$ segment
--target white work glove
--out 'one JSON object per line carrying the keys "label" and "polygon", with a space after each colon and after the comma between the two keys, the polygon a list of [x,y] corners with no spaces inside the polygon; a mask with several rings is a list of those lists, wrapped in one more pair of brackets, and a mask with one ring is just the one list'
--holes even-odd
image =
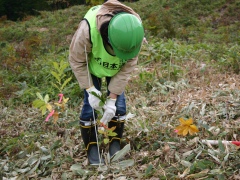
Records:
{"label": "white work glove", "polygon": [[91,92],[95,92],[95,93],[100,96],[103,94],[93,86],[85,90],[87,91],[89,96],[88,99],[89,103],[91,107],[97,110],[100,110],[101,108],[99,105],[99,104],[101,100],[97,97],[92,94],[91,93]]}
{"label": "white work glove", "polygon": [[99,121],[105,125],[107,125],[108,122],[114,117],[116,112],[116,108],[115,103],[116,103],[116,99],[110,99],[112,98],[108,99],[107,98],[106,103],[103,108],[104,109],[104,113],[101,120]]}

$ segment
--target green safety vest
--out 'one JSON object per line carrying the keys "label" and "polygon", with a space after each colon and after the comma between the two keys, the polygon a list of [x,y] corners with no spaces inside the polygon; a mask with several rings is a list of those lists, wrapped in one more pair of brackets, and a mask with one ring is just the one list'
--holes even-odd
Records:
{"label": "green safety vest", "polygon": [[95,6],[90,9],[83,18],[88,22],[90,30],[90,35],[92,46],[92,51],[89,55],[89,60],[90,58],[89,65],[89,69],[90,73],[100,78],[105,77],[111,77],[115,75],[121,68],[126,62],[126,60],[123,60],[117,57],[118,56],[113,56],[106,51],[103,42],[101,35],[97,28],[96,15],[101,6],[100,4],[99,6]]}

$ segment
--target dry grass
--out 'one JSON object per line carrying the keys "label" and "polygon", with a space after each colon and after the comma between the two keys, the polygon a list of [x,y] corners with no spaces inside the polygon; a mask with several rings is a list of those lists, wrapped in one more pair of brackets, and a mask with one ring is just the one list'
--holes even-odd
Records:
{"label": "dry grass", "polygon": [[[24,179],[42,179],[39,177],[48,177],[52,179],[60,179],[64,177],[85,179],[126,179],[179,179],[183,178],[192,179],[196,179],[193,177],[218,177],[221,175],[225,178],[233,179],[238,177],[239,153],[237,146],[228,146],[221,149],[217,146],[208,146],[201,143],[201,139],[208,139],[237,140],[240,138],[239,131],[239,113],[238,104],[240,95],[238,79],[240,75],[228,73],[222,73],[210,66],[206,66],[203,73],[201,65],[190,61],[184,66],[190,69],[184,76],[185,81],[180,79],[168,86],[168,93],[161,94],[161,87],[154,83],[152,84],[154,88],[147,92],[142,88],[137,75],[141,68],[136,71],[131,79],[126,93],[128,102],[129,112],[136,116],[127,120],[123,145],[131,143],[131,150],[125,159],[134,159],[135,165],[125,169],[120,170],[113,166],[109,165],[108,169],[102,170],[88,166],[79,129],[77,124],[70,124],[77,118],[79,109],[73,109],[69,111],[68,117],[59,121],[58,124],[46,123],[39,114],[37,110],[23,106],[13,109],[1,107],[1,129],[0,133],[2,141],[1,144],[1,165],[3,177],[16,177]],[[181,137],[174,133],[174,128],[179,124],[178,119],[181,117],[192,117],[200,130],[198,134],[194,136]],[[89,174],[81,175],[77,175],[71,171],[72,164],[78,164],[82,169],[91,171]],[[149,67],[146,71],[151,72],[153,68]],[[31,172],[36,167],[39,169]],[[200,161],[204,165],[198,164]],[[219,129],[221,131],[213,131]]]}

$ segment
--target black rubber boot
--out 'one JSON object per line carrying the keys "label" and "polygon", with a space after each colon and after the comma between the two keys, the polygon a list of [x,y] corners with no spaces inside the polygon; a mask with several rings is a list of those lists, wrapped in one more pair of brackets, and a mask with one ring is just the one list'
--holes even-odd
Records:
{"label": "black rubber boot", "polygon": [[109,149],[110,158],[116,153],[121,150],[121,140],[123,133],[124,128],[124,124],[125,120],[117,120],[113,119],[108,123],[108,127],[110,128],[116,126],[116,129],[112,132],[116,132],[117,134],[117,135],[113,137],[109,137],[110,140]]}
{"label": "black rubber boot", "polygon": [[[97,165],[104,164],[104,161],[101,157],[101,162],[99,158],[99,154],[96,137],[95,125],[90,124],[90,122],[86,121],[80,121],[80,125],[81,133],[83,140],[84,143],[86,148],[88,160],[90,165]],[[87,123],[91,125],[86,125]]]}

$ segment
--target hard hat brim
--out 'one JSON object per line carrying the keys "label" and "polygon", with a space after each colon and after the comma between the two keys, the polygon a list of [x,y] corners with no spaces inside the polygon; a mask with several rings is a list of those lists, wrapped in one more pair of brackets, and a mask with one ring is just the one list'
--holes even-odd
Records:
{"label": "hard hat brim", "polygon": [[139,47],[138,47],[133,51],[129,52],[121,51],[116,48],[113,46],[113,48],[115,55],[119,58],[124,60],[128,60],[133,58],[137,56],[139,53],[141,48],[141,44],[140,43]]}

